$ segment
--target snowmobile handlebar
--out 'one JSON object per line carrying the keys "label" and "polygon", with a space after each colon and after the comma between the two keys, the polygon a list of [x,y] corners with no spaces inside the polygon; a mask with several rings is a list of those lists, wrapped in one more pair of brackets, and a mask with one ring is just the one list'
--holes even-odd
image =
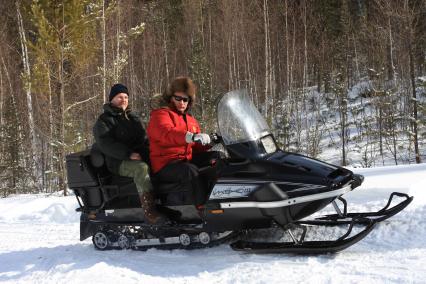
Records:
{"label": "snowmobile handlebar", "polygon": [[222,135],[221,137],[218,133],[214,132],[215,133],[210,133],[210,137],[211,141],[215,144],[218,144],[222,142],[223,141],[222,139]]}

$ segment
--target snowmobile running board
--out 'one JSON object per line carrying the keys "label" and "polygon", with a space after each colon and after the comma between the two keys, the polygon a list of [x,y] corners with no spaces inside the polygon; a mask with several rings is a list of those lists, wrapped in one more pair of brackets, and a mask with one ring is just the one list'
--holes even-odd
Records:
{"label": "snowmobile running board", "polygon": [[[345,249],[361,240],[371,232],[377,222],[370,220],[368,225],[360,232],[348,238],[353,228],[354,224],[359,224],[359,220],[354,219],[345,234],[336,240],[330,241],[304,241],[306,231],[306,227],[300,239],[293,242],[251,242],[240,240],[230,245],[233,250],[251,253],[278,253],[301,254],[316,254],[335,253]],[[290,234],[293,238],[291,232]]]}

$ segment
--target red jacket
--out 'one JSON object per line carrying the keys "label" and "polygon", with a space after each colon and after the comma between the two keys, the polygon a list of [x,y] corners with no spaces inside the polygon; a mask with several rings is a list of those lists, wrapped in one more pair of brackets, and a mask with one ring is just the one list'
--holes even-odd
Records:
{"label": "red jacket", "polygon": [[[151,168],[153,173],[156,173],[169,163],[176,160],[186,160],[190,161],[192,158],[192,153],[204,152],[211,148],[210,146],[203,146],[198,143],[186,143],[185,136],[187,131],[194,133],[200,133],[200,126],[195,118],[188,114],[180,114],[168,108],[159,108],[151,112],[150,120],[147,129],[150,148],[150,154]],[[186,116],[186,121],[185,123],[184,116]]]}

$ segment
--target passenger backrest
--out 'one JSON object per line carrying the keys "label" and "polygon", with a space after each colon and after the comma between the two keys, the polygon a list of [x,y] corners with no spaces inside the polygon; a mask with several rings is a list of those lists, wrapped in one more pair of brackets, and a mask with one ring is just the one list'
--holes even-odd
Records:
{"label": "passenger backrest", "polygon": [[84,151],[71,154],[66,156],[66,163],[68,179],[68,184],[69,188],[94,187],[99,185],[99,182],[95,170],[91,164],[90,157],[90,150],[86,150]]}
{"label": "passenger backrest", "polygon": [[96,143],[92,145],[90,152],[90,161],[94,168],[96,168],[96,172],[98,175],[98,177],[102,179],[101,183],[109,183],[109,180],[112,175],[109,171],[106,164],[105,156],[98,147]]}
{"label": "passenger backrest", "polygon": [[90,152],[90,160],[92,165],[96,168],[100,168],[106,166],[104,154],[101,152],[96,143],[92,145]]}

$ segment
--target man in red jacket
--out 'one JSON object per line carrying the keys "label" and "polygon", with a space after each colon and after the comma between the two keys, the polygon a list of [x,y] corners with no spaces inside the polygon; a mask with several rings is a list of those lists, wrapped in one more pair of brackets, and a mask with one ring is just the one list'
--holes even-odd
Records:
{"label": "man in red jacket", "polygon": [[151,169],[156,178],[161,181],[174,182],[186,182],[191,181],[195,189],[199,186],[198,175],[198,167],[207,165],[210,160],[218,157],[218,152],[206,152],[211,148],[210,143],[210,135],[200,132],[200,127],[196,119],[188,113],[195,100],[195,87],[191,79],[187,77],[177,77],[168,87],[164,93],[162,98],[165,106],[152,111],[147,130],[150,147],[150,153]]}

